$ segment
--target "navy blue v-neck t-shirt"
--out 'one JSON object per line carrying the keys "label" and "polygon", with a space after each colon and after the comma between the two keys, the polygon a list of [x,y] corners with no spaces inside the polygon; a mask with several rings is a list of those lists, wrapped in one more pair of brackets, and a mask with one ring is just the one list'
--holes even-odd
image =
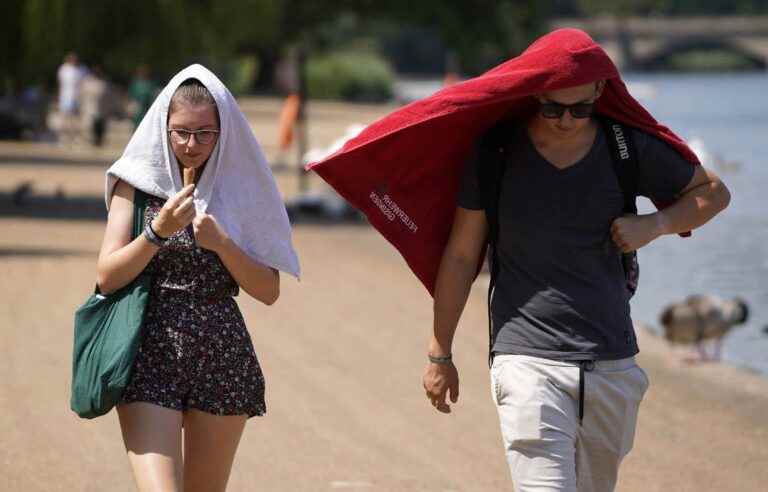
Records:
{"label": "navy blue v-neck t-shirt", "polygon": [[[634,356],[638,350],[630,314],[629,299],[619,250],[610,238],[610,227],[614,219],[622,215],[623,196],[603,131],[599,128],[592,147],[584,157],[562,171],[541,156],[523,128],[510,136],[507,162],[500,193],[498,254],[500,269],[492,302],[493,352],[499,354],[521,354],[560,360],[610,360]],[[641,132],[633,131],[639,165],[637,186],[640,195],[664,201],[674,200],[690,181],[695,167],[663,141]],[[482,165],[474,155],[467,163],[458,202],[459,207],[474,210],[483,209],[475,166]]]}

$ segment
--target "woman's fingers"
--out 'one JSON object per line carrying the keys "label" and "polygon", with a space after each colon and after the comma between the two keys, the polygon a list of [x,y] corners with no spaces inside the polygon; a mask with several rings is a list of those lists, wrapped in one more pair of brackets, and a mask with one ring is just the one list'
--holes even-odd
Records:
{"label": "woman's fingers", "polygon": [[176,205],[184,202],[187,198],[191,198],[194,192],[195,187],[193,183],[189,185],[184,187],[175,195],[176,201]]}
{"label": "woman's fingers", "polygon": [[183,214],[184,227],[185,226],[191,223],[194,219],[196,215],[196,211],[195,211],[194,207],[191,208]]}
{"label": "woman's fingers", "polygon": [[189,197],[172,212],[173,217],[175,222],[177,222],[177,230],[188,225],[190,221],[194,218],[195,212],[195,208],[191,197]]}
{"label": "woman's fingers", "polygon": [[189,196],[182,202],[176,207],[175,213],[179,214],[183,214],[187,212],[191,209],[194,209],[193,204],[194,206],[194,201],[193,197]]}
{"label": "woman's fingers", "polygon": [[187,206],[184,210],[180,212],[180,218],[183,223],[183,227],[185,227],[191,223],[194,219],[196,215],[196,210],[194,206]]}
{"label": "woman's fingers", "polygon": [[192,184],[185,187],[179,192],[167,200],[160,212],[158,219],[158,226],[163,237],[168,237],[190,224],[194,218],[196,213],[193,194],[195,186]]}
{"label": "woman's fingers", "polygon": [[192,184],[183,188],[166,202],[165,206],[172,210],[178,207],[179,204],[185,201],[186,198],[191,196],[194,191],[194,185]]}
{"label": "woman's fingers", "polygon": [[189,185],[181,189],[181,191],[177,193],[168,199],[163,206],[164,209],[172,212],[178,208],[180,204],[184,202],[187,198],[191,197],[195,189],[194,185]]}
{"label": "woman's fingers", "polygon": [[185,186],[177,193],[177,196],[182,197],[190,196],[193,193],[195,186],[193,183]]}

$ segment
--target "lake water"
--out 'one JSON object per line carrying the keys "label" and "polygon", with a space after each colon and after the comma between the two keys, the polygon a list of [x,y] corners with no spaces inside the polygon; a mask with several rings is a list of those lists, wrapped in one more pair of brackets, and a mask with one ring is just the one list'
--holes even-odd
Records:
{"label": "lake water", "polygon": [[[719,174],[731,190],[732,198],[729,208],[711,222],[694,232],[693,238],[663,237],[640,251],[641,271],[640,289],[632,303],[633,319],[657,326],[658,314],[669,301],[681,299],[692,293],[709,293],[726,297],[739,296],[746,300],[752,310],[747,324],[732,331],[725,339],[723,357],[727,362],[768,375],[768,336],[761,331],[768,323],[768,168],[763,148],[768,142],[768,74],[754,74],[700,75],[639,75],[627,77],[631,89],[654,116],[684,138],[702,143],[708,154],[718,157],[704,163]],[[642,199],[641,212],[652,210],[650,203]]]}
{"label": "lake water", "polygon": [[[728,209],[710,223],[695,231],[693,237],[687,239],[671,236],[661,238],[640,251],[641,275],[640,289],[632,302],[633,319],[658,329],[658,315],[667,304],[697,293],[713,294],[728,298],[738,296],[747,301],[751,311],[747,324],[736,328],[726,337],[722,355],[726,362],[768,375],[768,335],[761,332],[768,323],[768,170],[764,148],[768,143],[768,73],[750,74],[707,74],[687,75],[673,74],[631,75],[626,77],[630,90],[656,118],[712,157],[705,164],[719,174],[731,190],[732,200]],[[439,88],[439,81],[405,81],[398,84],[398,92],[405,98],[423,97]],[[640,213],[653,211],[651,203],[641,198],[639,205]]]}

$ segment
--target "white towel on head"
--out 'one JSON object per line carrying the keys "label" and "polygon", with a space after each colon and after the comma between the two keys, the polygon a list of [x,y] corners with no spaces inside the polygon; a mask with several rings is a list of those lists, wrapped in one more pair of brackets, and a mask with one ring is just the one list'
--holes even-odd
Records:
{"label": "white towel on head", "polygon": [[299,262],[291,242],[291,230],[285,207],[267,162],[247,120],[230,92],[217,77],[203,66],[195,64],[186,68],[173,77],[154,102],[131,138],[122,156],[107,170],[105,199],[108,207],[118,178],[149,194],[166,199],[176,194],[183,186],[180,170],[167,138],[167,121],[171,98],[181,83],[189,79],[197,79],[210,91],[217,104],[220,121],[219,139],[198,182],[194,195],[196,212],[213,215],[231,238],[249,257],[262,264],[299,277]]}

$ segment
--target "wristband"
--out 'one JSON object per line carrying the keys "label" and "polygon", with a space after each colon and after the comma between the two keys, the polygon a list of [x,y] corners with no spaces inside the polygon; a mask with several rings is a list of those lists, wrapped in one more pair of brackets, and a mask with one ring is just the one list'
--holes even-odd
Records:
{"label": "wristband", "polygon": [[452,359],[452,354],[449,354],[445,356],[433,356],[428,354],[429,361],[432,363],[439,364],[447,364],[451,363]]}
{"label": "wristband", "polygon": [[162,241],[164,242],[168,240],[170,238],[160,236],[152,227],[152,223],[151,220],[148,224],[149,227],[152,233]]}
{"label": "wristband", "polygon": [[168,238],[163,238],[158,235],[151,227],[151,223],[147,223],[143,231],[144,237],[151,243],[159,247],[162,247],[167,239]]}

